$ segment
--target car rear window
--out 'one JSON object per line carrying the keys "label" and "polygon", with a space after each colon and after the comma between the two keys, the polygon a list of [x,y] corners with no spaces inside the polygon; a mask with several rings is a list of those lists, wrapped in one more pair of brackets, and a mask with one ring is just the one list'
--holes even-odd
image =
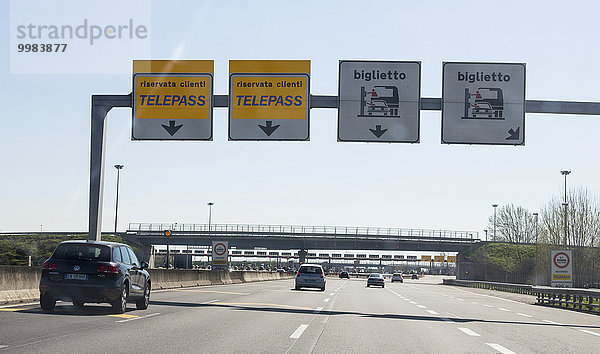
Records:
{"label": "car rear window", "polygon": [[308,266],[301,266],[299,270],[300,273],[315,274],[321,274],[322,272],[320,267]]}
{"label": "car rear window", "polygon": [[373,278],[381,278],[382,276],[381,274],[373,273],[368,277]]}
{"label": "car rear window", "polygon": [[110,248],[106,246],[95,245],[79,244],[62,244],[58,246],[53,255],[52,258],[57,259],[71,259],[101,261],[110,261]]}

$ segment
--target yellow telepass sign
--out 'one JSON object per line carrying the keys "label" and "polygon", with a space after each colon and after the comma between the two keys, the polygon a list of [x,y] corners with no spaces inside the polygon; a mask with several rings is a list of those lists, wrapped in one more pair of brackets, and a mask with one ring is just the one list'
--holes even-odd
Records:
{"label": "yellow telepass sign", "polygon": [[434,257],[434,262],[444,262],[445,260],[445,256],[441,255],[442,256],[437,255],[435,256]]}
{"label": "yellow telepass sign", "polygon": [[132,138],[136,140],[212,140],[212,105],[214,62],[210,60],[135,60],[133,64],[133,93],[134,97]]}
{"label": "yellow telepass sign", "polygon": [[448,262],[451,263],[456,263],[456,256],[448,256],[447,259]]}
{"label": "yellow telepass sign", "polygon": [[308,140],[310,81],[310,60],[230,60],[229,119],[229,134],[230,140]]}
{"label": "yellow telepass sign", "polygon": [[432,257],[428,255],[422,255],[421,257],[421,261],[426,262],[430,262],[432,259]]}

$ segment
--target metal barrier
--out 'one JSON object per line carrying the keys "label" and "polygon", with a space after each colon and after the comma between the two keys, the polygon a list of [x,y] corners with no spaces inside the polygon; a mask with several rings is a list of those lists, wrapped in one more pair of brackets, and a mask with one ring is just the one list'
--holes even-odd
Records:
{"label": "metal barrier", "polygon": [[600,290],[596,290],[573,288],[558,288],[516,284],[476,281],[448,279],[443,280],[444,285],[451,285],[478,288],[524,294],[536,296],[538,305],[558,307],[566,309],[590,312],[600,314]]}

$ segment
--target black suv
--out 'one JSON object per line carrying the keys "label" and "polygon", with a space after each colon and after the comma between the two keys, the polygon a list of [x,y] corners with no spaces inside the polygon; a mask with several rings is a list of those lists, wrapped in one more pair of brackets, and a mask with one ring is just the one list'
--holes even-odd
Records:
{"label": "black suv", "polygon": [[151,285],[150,274],[145,270],[149,265],[145,262],[140,263],[130,247],[119,243],[96,241],[66,241],[59,244],[51,256],[43,265],[40,283],[40,305],[43,310],[53,310],[57,300],[72,301],[76,307],[81,308],[85,302],[102,303],[110,303],[115,313],[125,313],[127,300],[135,300],[137,309],[143,310],[148,307]]}

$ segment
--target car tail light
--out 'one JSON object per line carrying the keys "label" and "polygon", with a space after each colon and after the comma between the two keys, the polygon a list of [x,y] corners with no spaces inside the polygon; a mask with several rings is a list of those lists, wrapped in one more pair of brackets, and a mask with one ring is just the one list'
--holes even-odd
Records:
{"label": "car tail light", "polygon": [[97,267],[97,272],[101,273],[118,274],[119,272],[119,270],[117,266],[113,265],[102,265]]}
{"label": "car tail light", "polygon": [[300,272],[298,271],[296,276],[299,276],[300,274]]}
{"label": "car tail light", "polygon": [[321,274],[321,278],[324,278],[324,274],[322,272]]}
{"label": "car tail light", "polygon": [[58,269],[56,264],[54,263],[48,262],[50,261],[45,261],[43,264],[42,269],[45,270],[56,270]]}

